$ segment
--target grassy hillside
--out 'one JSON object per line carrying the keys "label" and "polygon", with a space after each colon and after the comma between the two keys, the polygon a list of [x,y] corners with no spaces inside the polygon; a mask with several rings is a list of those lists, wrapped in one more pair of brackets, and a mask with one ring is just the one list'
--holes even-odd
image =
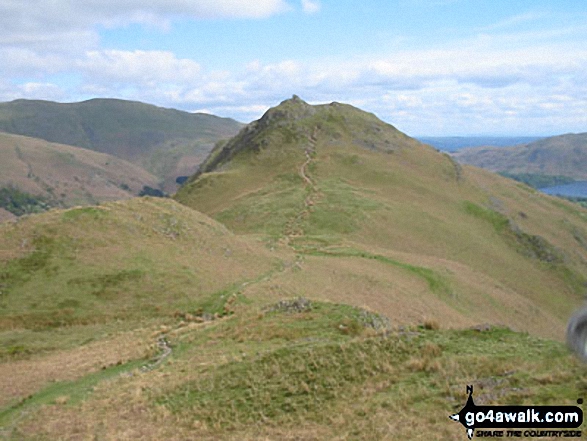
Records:
{"label": "grassy hillside", "polygon": [[505,172],[512,174],[528,174],[552,176],[562,176],[582,180],[587,180],[587,133],[580,134],[569,134],[547,138],[523,145],[504,148],[482,148],[464,149],[453,155],[459,162],[478,166],[492,171]]}
{"label": "grassy hillside", "polygon": [[587,272],[584,265],[587,252],[582,238],[587,238],[587,211],[534,192],[521,185],[481,170],[460,166],[449,157],[404,135],[375,117],[343,104],[312,106],[294,98],[269,111],[261,120],[251,125],[224,146],[215,150],[196,176],[177,193],[177,200],[214,217],[236,232],[262,234],[293,247],[303,259],[304,271],[283,277],[278,286],[259,285],[247,295],[265,302],[278,290],[294,294],[301,289],[313,297],[370,307],[403,324],[429,317],[445,326],[465,326],[480,322],[502,324],[543,336],[562,338],[568,315],[582,300]]}
{"label": "grassy hillside", "polygon": [[281,104],[217,149],[177,195],[177,200],[142,198],[34,215],[0,226],[0,437],[10,440],[96,439],[115,440],[311,440],[334,439],[377,440],[464,440],[464,428],[447,417],[464,406],[466,385],[474,384],[476,404],[574,404],[587,393],[584,369],[561,342],[567,316],[582,301],[587,253],[587,212],[571,204],[539,194],[525,186],[475,168],[463,167],[368,114],[346,105],[310,106],[296,97]]}
{"label": "grassy hillside", "polygon": [[[0,226],[0,235],[3,265],[0,274],[2,293],[0,308],[0,329],[42,329],[67,325],[82,325],[171,314],[178,309],[186,311],[203,307],[206,302],[216,305],[208,313],[223,312],[214,297],[235,284],[242,283],[272,269],[271,258],[255,241],[248,242],[235,237],[219,224],[200,214],[167,199],[137,198],[127,201],[110,203],[99,206],[58,210]],[[257,255],[254,262],[247,259],[249,253]]]}
{"label": "grassy hillside", "polygon": [[200,161],[204,159],[217,140],[234,135],[242,125],[236,121],[205,114],[194,114],[171,109],[166,109],[142,103],[110,99],[95,99],[87,101],[67,104],[44,101],[18,100],[0,104],[0,131],[43,139],[52,142],[82,147],[122,158],[145,168],[165,181],[167,190],[174,189],[175,177],[193,173]]}
{"label": "grassy hillside", "polygon": [[[66,207],[127,198],[137,195],[144,186],[158,187],[158,178],[139,167],[128,162],[112,156],[66,145],[52,143],[38,139],[4,133],[0,133],[0,200],[3,193],[16,189],[24,194],[32,195],[45,205]],[[16,214],[22,214],[4,204],[1,206]],[[24,212],[29,212],[24,206]]]}
{"label": "grassy hillside", "polygon": [[[384,333],[373,328],[377,315],[342,305],[314,302],[299,310],[290,309],[293,302],[284,302],[262,313],[239,315],[201,325],[188,326],[170,323],[165,334],[172,354],[155,367],[156,359],[132,362],[158,333],[149,334],[147,327],[132,334],[134,345],[124,345],[126,334],[106,338],[64,353],[62,363],[84,355],[90,357],[125,347],[118,360],[94,374],[80,373],[54,382],[0,412],[0,422],[7,440],[98,439],[185,440],[295,440],[344,439],[367,440],[454,440],[467,439],[462,426],[449,420],[447,416],[461,409],[466,400],[465,385],[474,383],[476,404],[575,404],[577,397],[587,392],[582,366],[567,351],[562,344],[516,333],[504,328],[488,328],[484,330],[432,330],[424,326]],[[42,366],[46,371],[59,362],[47,360]],[[20,363],[21,370],[29,360]]]}
{"label": "grassy hillside", "polygon": [[282,270],[294,256],[269,251],[259,240],[238,238],[216,222],[169,199],[136,198],[132,200],[108,203],[101,206],[54,210],[0,226],[0,438],[7,425],[19,420],[19,402],[30,395],[54,386],[56,381],[82,381],[83,386],[76,393],[84,395],[88,384],[148,363],[149,357],[157,353],[157,339],[151,337],[154,331],[164,332],[167,325],[192,327],[231,315],[243,300],[239,295],[240,288]]}

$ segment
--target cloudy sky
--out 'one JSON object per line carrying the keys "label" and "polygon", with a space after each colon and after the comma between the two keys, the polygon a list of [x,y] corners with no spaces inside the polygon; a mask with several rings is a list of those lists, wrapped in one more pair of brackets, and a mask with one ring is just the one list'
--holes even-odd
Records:
{"label": "cloudy sky", "polygon": [[311,103],[346,102],[372,112],[410,135],[548,135],[587,131],[587,4],[582,0],[143,0],[1,0],[0,9],[0,102],[23,98],[72,102],[99,96],[136,100],[189,111],[203,111],[247,122],[259,118],[266,109],[295,94]]}

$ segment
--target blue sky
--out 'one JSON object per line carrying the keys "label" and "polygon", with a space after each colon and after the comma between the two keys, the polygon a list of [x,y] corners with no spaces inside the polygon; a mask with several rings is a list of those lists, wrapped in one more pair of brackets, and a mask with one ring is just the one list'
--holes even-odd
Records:
{"label": "blue sky", "polygon": [[0,101],[24,98],[72,102],[101,96],[129,99],[190,111],[204,111],[246,122],[259,118],[266,109],[295,94],[311,103],[346,102],[372,112],[410,135],[549,135],[587,131],[587,4],[582,0],[388,0],[255,0],[6,0],[0,6]]}

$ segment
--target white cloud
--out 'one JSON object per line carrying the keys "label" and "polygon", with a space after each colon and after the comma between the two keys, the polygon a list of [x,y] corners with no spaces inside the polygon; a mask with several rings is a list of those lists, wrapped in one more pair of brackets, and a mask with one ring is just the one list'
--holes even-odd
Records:
{"label": "white cloud", "polygon": [[87,48],[98,43],[96,25],[115,27],[136,23],[164,28],[169,26],[170,21],[181,17],[195,19],[223,18],[261,19],[290,10],[290,5],[284,0],[151,0],[147,1],[137,0],[8,0],[0,2],[0,44],[23,47],[44,49]]}
{"label": "white cloud", "polygon": [[343,101],[359,105],[411,134],[532,133],[557,133],[557,126],[569,131],[584,131],[587,126],[587,84],[584,73],[587,69],[587,50],[551,46],[533,49],[489,50],[478,42],[470,45],[431,51],[403,51],[381,59],[312,61],[285,60],[275,63],[250,62],[239,71],[210,72],[192,60],[179,59],[169,52],[148,52],[100,51],[90,52],[80,63],[88,84],[110,85],[111,94],[101,94],[145,101],[167,106],[190,109],[204,108],[213,113],[246,121],[258,118],[267,108],[296,93],[309,102]]}
{"label": "white cloud", "polygon": [[23,76],[32,77],[41,76],[60,71],[63,67],[65,61],[63,56],[47,53],[47,54],[24,48],[20,48],[4,47],[0,46],[0,58],[2,61],[0,64],[0,75],[7,77]]}
{"label": "white cloud", "polygon": [[[358,104],[411,134],[524,133],[553,130],[587,131],[587,48],[571,42],[586,31],[579,26],[533,32],[486,35],[425,50],[397,50],[384,55],[346,59],[284,60],[267,63],[256,59],[239,69],[212,71],[196,59],[182,58],[170,51],[112,50],[100,49],[92,29],[98,23],[116,26],[132,22],[161,26],[178,16],[205,17],[219,16],[256,18],[278,13],[288,7],[284,0],[249,2],[233,0],[180,1],[96,0],[77,2],[72,0],[32,1],[8,1],[0,3],[0,101],[22,97],[73,101],[91,96],[118,97],[185,109],[204,108],[211,112],[245,121],[259,117],[263,111],[295,93],[310,102],[342,101]],[[504,29],[536,17],[522,14],[495,25],[493,29]],[[315,12],[319,2],[306,0],[300,3],[306,12]]]}
{"label": "white cloud", "polygon": [[23,98],[28,99],[35,99],[57,101],[61,101],[67,98],[67,92],[57,85],[49,82],[28,82],[15,85],[5,81],[0,81],[0,96],[3,101],[10,101]]}
{"label": "white cloud", "polygon": [[321,8],[321,5],[319,1],[315,0],[302,0],[302,8],[305,13],[309,14],[313,14],[319,12]]}
{"label": "white cloud", "polygon": [[52,100],[58,100],[62,99],[65,95],[64,90],[56,84],[48,83],[42,83],[30,82],[28,83],[22,84],[19,88],[21,92],[22,96],[32,96],[37,99]]}
{"label": "white cloud", "polygon": [[128,83],[138,85],[150,85],[157,86],[158,84],[190,82],[198,80],[201,68],[197,62],[189,59],[178,59],[173,53],[166,51],[133,51],[107,50],[105,51],[89,51],[84,58],[78,61],[76,65],[81,71],[93,81],[112,81],[120,83]]}

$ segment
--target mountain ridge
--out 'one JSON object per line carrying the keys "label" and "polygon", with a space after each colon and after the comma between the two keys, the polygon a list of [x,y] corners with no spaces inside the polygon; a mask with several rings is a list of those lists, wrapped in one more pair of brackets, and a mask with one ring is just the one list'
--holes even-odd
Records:
{"label": "mountain ridge", "polygon": [[[499,176],[471,167],[460,165],[451,157],[411,138],[366,112],[338,103],[311,106],[295,97],[281,103],[226,143],[215,148],[199,170],[176,194],[176,200],[209,215],[239,234],[261,234],[278,243],[285,243],[319,267],[335,256],[350,265],[362,266],[361,260],[385,262],[395,268],[405,288],[385,292],[384,283],[360,304],[338,281],[338,300],[360,306],[364,304],[397,320],[412,320],[419,314],[442,317],[442,325],[465,323],[473,317],[491,316],[495,322],[542,333],[549,328],[560,337],[566,317],[577,304],[586,274],[581,261],[570,254],[587,255],[575,236],[585,237],[584,212],[537,193]],[[415,308],[401,292],[417,289],[430,301]],[[538,305],[541,319],[537,321],[525,313],[530,304]],[[471,307],[482,298],[495,299],[480,309]],[[553,307],[552,291],[561,292],[558,306]],[[322,285],[316,268],[315,283],[332,294],[331,289]],[[463,309],[456,298],[464,298],[469,307]],[[473,280],[493,280],[487,284],[476,285]],[[488,285],[500,286],[499,290],[487,289]]]}
{"label": "mountain ridge", "polygon": [[[407,139],[408,137],[389,124],[379,120],[374,114],[357,109],[349,105],[336,102],[314,106],[310,105],[294,94],[292,98],[282,101],[278,106],[271,108],[259,119],[247,125],[234,137],[226,142],[219,144],[201,164],[196,174],[192,176],[191,181],[203,173],[209,172],[229,160],[243,149],[246,148],[258,151],[267,144],[267,140],[255,140],[257,136],[272,125],[286,129],[296,125],[292,123],[308,120],[312,126],[312,118],[325,113],[324,119],[334,118],[332,109],[340,110],[345,109],[353,112],[360,111],[366,117],[372,119],[377,126],[376,130],[382,130],[382,126],[392,129],[394,135]],[[327,129],[326,124],[317,123],[309,128],[312,133],[307,133],[302,130],[294,129],[294,133],[285,133],[285,141],[297,136],[311,139],[317,130]],[[392,145],[387,139],[385,144]],[[379,148],[385,149],[386,145]],[[335,137],[340,135],[333,133]],[[371,148],[376,147],[371,144]],[[348,130],[352,130],[349,126]]]}
{"label": "mountain ridge", "polygon": [[580,180],[587,180],[587,133],[569,133],[511,147],[463,149],[452,155],[460,162],[485,168],[491,171],[515,174],[540,174],[552,176],[564,176]]}
{"label": "mountain ridge", "polygon": [[65,207],[98,203],[107,201],[130,198],[138,195],[144,187],[158,188],[159,179],[138,166],[114,156],[77,147],[49,142],[39,139],[0,132],[0,188],[12,188],[40,198],[52,206]]}
{"label": "mountain ridge", "polygon": [[98,98],[75,103],[58,103],[50,101],[17,100],[0,104],[0,131],[43,139],[47,141],[85,148],[119,157],[142,167],[159,177],[167,191],[176,189],[175,180],[178,176],[191,174],[219,139],[231,136],[240,129],[241,124],[231,119],[201,113],[194,114],[174,109],[169,109],[134,101]]}

